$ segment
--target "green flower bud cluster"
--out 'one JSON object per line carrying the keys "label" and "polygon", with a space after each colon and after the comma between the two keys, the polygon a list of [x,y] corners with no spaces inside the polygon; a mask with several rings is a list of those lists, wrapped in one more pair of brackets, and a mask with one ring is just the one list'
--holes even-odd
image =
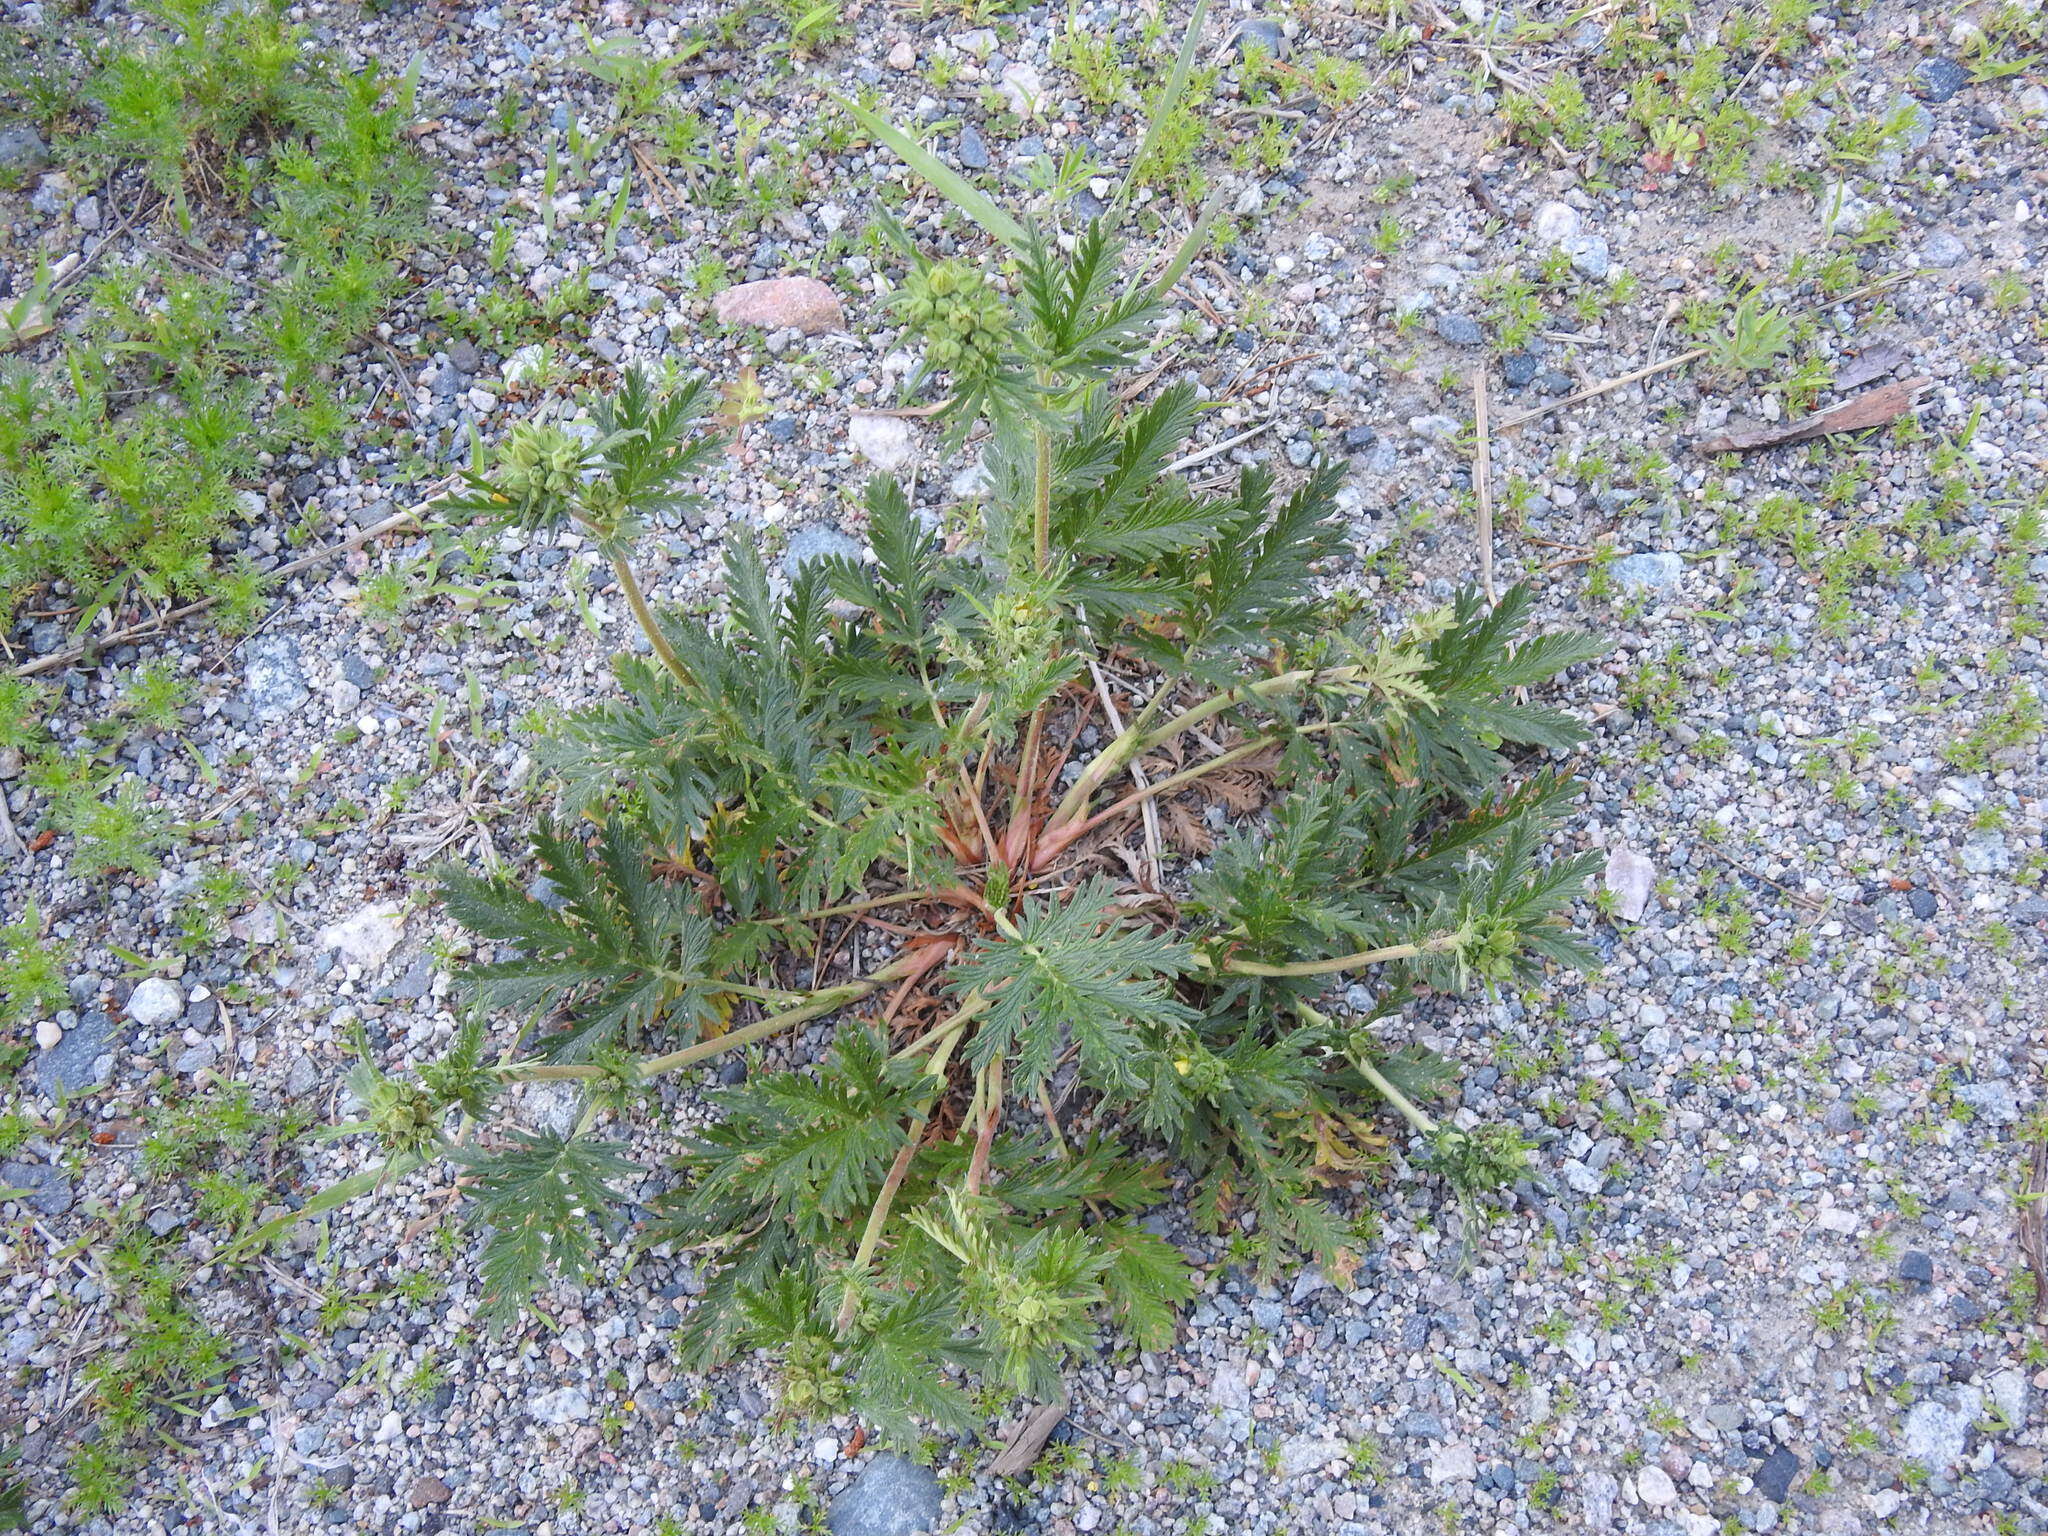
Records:
{"label": "green flower bud cluster", "polygon": [[587,453],[585,443],[558,427],[545,424],[522,424],[511,433],[498,454],[496,481],[499,489],[515,504],[523,517],[540,518],[565,509],[579,491]]}
{"label": "green flower bud cluster", "polygon": [[961,260],[950,259],[921,267],[907,279],[901,308],[909,324],[925,338],[929,365],[965,380],[986,379],[998,369],[1009,344],[1010,316],[1007,302],[982,271]]}

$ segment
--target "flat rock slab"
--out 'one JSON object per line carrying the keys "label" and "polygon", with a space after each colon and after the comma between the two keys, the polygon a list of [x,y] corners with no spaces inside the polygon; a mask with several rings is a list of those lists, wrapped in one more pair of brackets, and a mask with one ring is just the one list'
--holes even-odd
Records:
{"label": "flat rock slab", "polygon": [[827,1523],[833,1536],[915,1536],[937,1530],[943,1494],[931,1472],[899,1455],[886,1452],[878,1454],[858,1478],[831,1503]]}
{"label": "flat rock slab", "polygon": [[73,1190],[71,1182],[61,1169],[42,1164],[8,1162],[0,1165],[0,1191],[20,1191],[19,1198],[44,1216],[62,1216],[73,1205]]}
{"label": "flat rock slab", "polygon": [[39,1053],[35,1060],[36,1075],[43,1092],[54,1099],[61,1094],[76,1094],[98,1086],[105,1080],[98,1063],[113,1052],[116,1031],[112,1019],[104,1012],[95,1011],[85,1014],[78,1024],[67,1030],[57,1044]]}
{"label": "flat rock slab", "polygon": [[722,323],[755,325],[767,329],[795,329],[808,336],[844,327],[844,314],[838,297],[826,284],[812,277],[787,277],[740,284],[718,294],[714,300],[714,313]]}

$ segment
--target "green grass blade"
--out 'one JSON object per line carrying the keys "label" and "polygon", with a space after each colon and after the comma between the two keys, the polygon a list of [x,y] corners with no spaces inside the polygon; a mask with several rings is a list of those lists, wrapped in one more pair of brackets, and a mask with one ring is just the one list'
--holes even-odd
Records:
{"label": "green grass blade", "polygon": [[417,1152],[398,1152],[382,1163],[327,1187],[308,1199],[304,1205],[244,1234],[233,1246],[229,1255],[259,1251],[283,1236],[297,1223],[315,1218],[374,1192],[383,1184],[415,1169],[425,1161]]}
{"label": "green grass blade", "polygon": [[1154,286],[1154,296],[1163,302],[1195,258],[1207,246],[1212,229],[1221,211],[1224,188],[1219,187],[1212,192],[1167,269]]}
{"label": "green grass blade", "polygon": [[1193,66],[1208,8],[1208,0],[1198,0],[1187,23],[1182,45],[1166,84],[1155,101],[1138,148],[1128,165],[1113,205],[1117,209],[1124,207],[1135,191],[1138,172],[1150,156],[1157,135],[1185,91]]}
{"label": "green grass blade", "polygon": [[907,165],[964,214],[1011,249],[1022,253],[1029,243],[1024,227],[900,128],[867,108],[842,97],[834,99],[875,139],[891,148]]}

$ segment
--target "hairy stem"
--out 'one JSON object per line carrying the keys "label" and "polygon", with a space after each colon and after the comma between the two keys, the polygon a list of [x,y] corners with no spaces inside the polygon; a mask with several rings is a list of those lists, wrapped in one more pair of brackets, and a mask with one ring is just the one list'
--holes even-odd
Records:
{"label": "hairy stem", "polygon": [[1438,935],[1418,943],[1405,943],[1323,959],[1277,964],[1231,959],[1217,961],[1197,950],[1197,965],[1231,974],[1261,977],[1304,977],[1328,974],[1458,949],[1465,941],[1464,933],[1460,931]]}
{"label": "hairy stem", "polygon": [[1048,825],[1056,828],[1076,821],[1085,811],[1089,799],[1118,772],[1145,752],[1152,751],[1235,705],[1279,697],[1311,684],[1352,682],[1362,673],[1359,667],[1349,666],[1329,669],[1296,669],[1210,696],[1153,730],[1144,729],[1150,714],[1149,708],[1097,754],[1076,780],[1049,818]]}
{"label": "hairy stem", "polygon": [[1053,445],[1050,430],[1042,424],[1036,429],[1033,516],[1033,533],[1035,568],[1042,576],[1050,564],[1050,526],[1053,472]]}
{"label": "hairy stem", "polygon": [[[802,1005],[769,1015],[750,1025],[669,1053],[643,1059],[637,1064],[640,1077],[663,1075],[762,1040],[792,1026],[826,1014],[869,995],[905,972],[907,961],[902,956],[869,976],[815,992]],[[610,1075],[608,1068],[592,1064],[523,1061],[505,1064],[493,1070],[506,1081],[594,1080]]]}
{"label": "hairy stem", "polygon": [[690,674],[660,628],[630,565],[622,554],[611,557],[611,568],[642,630],[656,655],[671,674],[681,681],[690,682]]}
{"label": "hairy stem", "polygon": [[[1374,1065],[1363,1050],[1354,1050],[1347,1053],[1348,1058],[1373,1087],[1390,1103],[1415,1130],[1426,1136],[1434,1136],[1439,1122],[1418,1106]],[[1327,1026],[1330,1022],[1329,1018],[1307,1004],[1296,1002],[1295,1007],[1301,1017],[1312,1025]]]}
{"label": "hairy stem", "polygon": [[1353,1058],[1353,1063],[1378,1092],[1382,1094],[1410,1124],[1416,1130],[1426,1136],[1434,1136],[1439,1126],[1433,1117],[1416,1105],[1361,1053]]}
{"label": "hairy stem", "polygon": [[1042,703],[1030,716],[1019,761],[1010,817],[1000,855],[1012,868],[1024,866],[1031,827],[1028,813],[1033,792],[1045,707]]}
{"label": "hairy stem", "polygon": [[952,1052],[960,1038],[960,1030],[952,1029],[927,1070],[937,1086],[913,1115],[909,1132],[888,1173],[866,1223],[846,1281],[847,1291],[835,1321],[835,1331],[843,1333],[850,1323],[856,1306],[855,1280],[867,1270],[878,1247],[895,1197],[901,1188],[929,1122],[930,1115],[945,1084],[945,1074]]}
{"label": "hairy stem", "polygon": [[1049,823],[1042,834],[1033,869],[1043,869],[1077,838],[1120,815],[1162,795],[1173,793],[1206,775],[1256,753],[1285,738],[1273,735],[1253,738],[1204,762],[1147,785],[1141,785],[1100,812],[1065,824]]}
{"label": "hairy stem", "polygon": [[968,995],[956,1011],[915,1041],[895,1052],[892,1059],[901,1060],[919,1054],[935,1045],[958,1036],[964,1026],[978,1016],[988,1005],[988,1000],[977,991]]}
{"label": "hairy stem", "polygon": [[852,915],[892,905],[944,900],[947,893],[931,888],[917,888],[895,893],[802,912],[757,919],[768,924],[805,924],[834,917]]}

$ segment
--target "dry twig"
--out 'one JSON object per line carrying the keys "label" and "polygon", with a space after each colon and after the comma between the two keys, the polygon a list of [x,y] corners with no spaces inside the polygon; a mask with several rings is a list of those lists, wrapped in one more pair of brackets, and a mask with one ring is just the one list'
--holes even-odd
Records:
{"label": "dry twig", "polygon": [[1477,504],[1478,532],[1482,588],[1489,603],[1497,602],[1493,568],[1493,523],[1490,478],[1489,395],[1485,369],[1482,367],[1474,372],[1473,384],[1475,400],[1475,457],[1473,477]]}

